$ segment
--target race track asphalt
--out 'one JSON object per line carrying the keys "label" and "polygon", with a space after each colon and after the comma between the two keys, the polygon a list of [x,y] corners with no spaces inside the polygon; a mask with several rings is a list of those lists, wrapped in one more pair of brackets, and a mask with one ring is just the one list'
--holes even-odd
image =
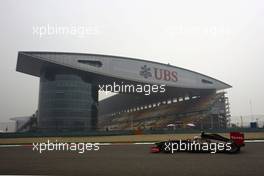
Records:
{"label": "race track asphalt", "polygon": [[0,175],[6,175],[78,175],[102,175],[113,176],[120,175],[124,176],[133,175],[157,175],[162,176],[177,175],[181,176],[188,175],[201,175],[205,176],[210,175],[220,175],[224,176],[233,175],[239,176],[244,175],[252,176],[259,175],[264,176],[264,143],[247,143],[245,148],[243,148],[239,154],[225,154],[195,153],[158,154],[151,154],[149,151],[150,145],[120,145],[100,146],[100,151],[90,151],[83,154],[78,154],[77,152],[61,151],[51,151],[40,154],[36,151],[32,151],[32,147],[0,147]]}

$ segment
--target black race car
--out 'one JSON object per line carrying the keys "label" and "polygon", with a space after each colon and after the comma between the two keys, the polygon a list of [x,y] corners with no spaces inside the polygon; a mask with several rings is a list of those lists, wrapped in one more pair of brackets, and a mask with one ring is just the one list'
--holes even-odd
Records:
{"label": "black race car", "polygon": [[241,147],[245,146],[244,141],[244,134],[239,132],[231,132],[230,135],[230,139],[217,134],[206,134],[203,131],[199,137],[194,137],[193,139],[185,140],[177,140],[169,141],[157,142],[155,146],[151,147],[151,152],[154,153],[158,153],[162,152],[166,153],[185,152],[204,152],[217,153],[221,152],[226,153],[235,153],[239,152]]}

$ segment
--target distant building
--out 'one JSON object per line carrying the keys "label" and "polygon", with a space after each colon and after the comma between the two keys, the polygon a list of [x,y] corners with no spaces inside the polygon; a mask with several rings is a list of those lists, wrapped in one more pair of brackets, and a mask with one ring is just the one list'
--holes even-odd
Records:
{"label": "distant building", "polygon": [[[15,130],[16,132],[30,120],[30,116],[23,116],[19,117],[14,117],[9,119],[13,121],[14,121],[15,125]],[[29,129],[29,127],[28,127],[23,131],[28,131]]]}
{"label": "distant building", "polygon": [[15,122],[0,122],[0,132],[2,133],[11,132],[15,132],[16,131]]}
{"label": "distant building", "polygon": [[[136,127],[146,128],[146,126],[163,128],[163,126],[158,124],[160,118],[163,124],[167,119],[169,123],[180,120],[183,127],[188,123],[195,123],[192,121],[197,121],[195,125],[204,128],[225,128],[229,120],[229,105],[225,94],[216,94],[220,90],[231,88],[231,86],[221,81],[205,75],[189,70],[166,64],[137,59],[105,55],[91,54],[68,53],[46,52],[19,52],[18,57],[16,70],[40,78],[39,99],[37,122],[37,129],[41,131],[78,131],[85,130],[90,131],[115,126],[120,129],[128,129],[130,124],[131,128]],[[146,88],[155,85],[160,86],[164,85],[166,92],[158,92],[147,95],[142,92],[127,92],[123,90],[118,94],[98,102],[98,93],[100,85],[106,90],[107,84],[112,86],[115,84],[122,86],[131,86],[128,88],[139,86]],[[131,117],[124,124],[112,122],[120,116],[124,115],[129,112]],[[136,118],[137,113],[130,113],[134,112],[145,111],[152,108],[157,112],[155,115],[147,113],[140,119]],[[191,107],[197,107],[197,109],[192,108],[192,112],[187,110],[182,106]],[[167,111],[156,108],[160,106],[163,108],[173,109]],[[172,103],[173,107],[166,107]],[[110,124],[103,124],[108,121]],[[176,110],[178,106],[182,108]],[[184,117],[189,120],[186,122]]]}

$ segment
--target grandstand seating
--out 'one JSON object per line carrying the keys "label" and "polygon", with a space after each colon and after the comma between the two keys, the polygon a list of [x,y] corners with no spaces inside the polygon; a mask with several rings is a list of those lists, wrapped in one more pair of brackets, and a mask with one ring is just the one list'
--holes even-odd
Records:
{"label": "grandstand seating", "polygon": [[125,112],[106,118],[105,117],[103,121],[99,119],[99,129],[105,129],[107,128],[111,130],[128,130],[132,129],[162,129],[167,128],[167,124],[175,124],[176,122],[180,122],[179,126],[183,128],[186,127],[186,124],[191,123],[195,124],[197,126],[201,127],[201,119],[207,119],[206,115],[209,113],[211,108],[223,95],[221,92],[217,94],[211,94],[206,96],[194,98],[195,99],[190,99],[169,104],[162,104],[159,106],[131,112]]}

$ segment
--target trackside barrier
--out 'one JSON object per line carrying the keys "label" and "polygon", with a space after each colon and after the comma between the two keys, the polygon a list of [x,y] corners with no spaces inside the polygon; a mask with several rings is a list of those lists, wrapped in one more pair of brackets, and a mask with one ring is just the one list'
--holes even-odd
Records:
{"label": "trackside barrier", "polygon": [[208,133],[229,133],[235,131],[244,132],[242,133],[251,132],[264,132],[263,128],[259,129],[241,128],[229,128],[227,129],[206,129],[202,130],[198,129],[186,129],[166,130],[148,130],[132,131],[90,131],[70,132],[27,132],[7,133],[0,133],[0,138],[16,138],[45,137],[70,137],[99,136],[114,136],[131,135],[152,134],[186,134],[199,133],[202,131],[204,131]]}

